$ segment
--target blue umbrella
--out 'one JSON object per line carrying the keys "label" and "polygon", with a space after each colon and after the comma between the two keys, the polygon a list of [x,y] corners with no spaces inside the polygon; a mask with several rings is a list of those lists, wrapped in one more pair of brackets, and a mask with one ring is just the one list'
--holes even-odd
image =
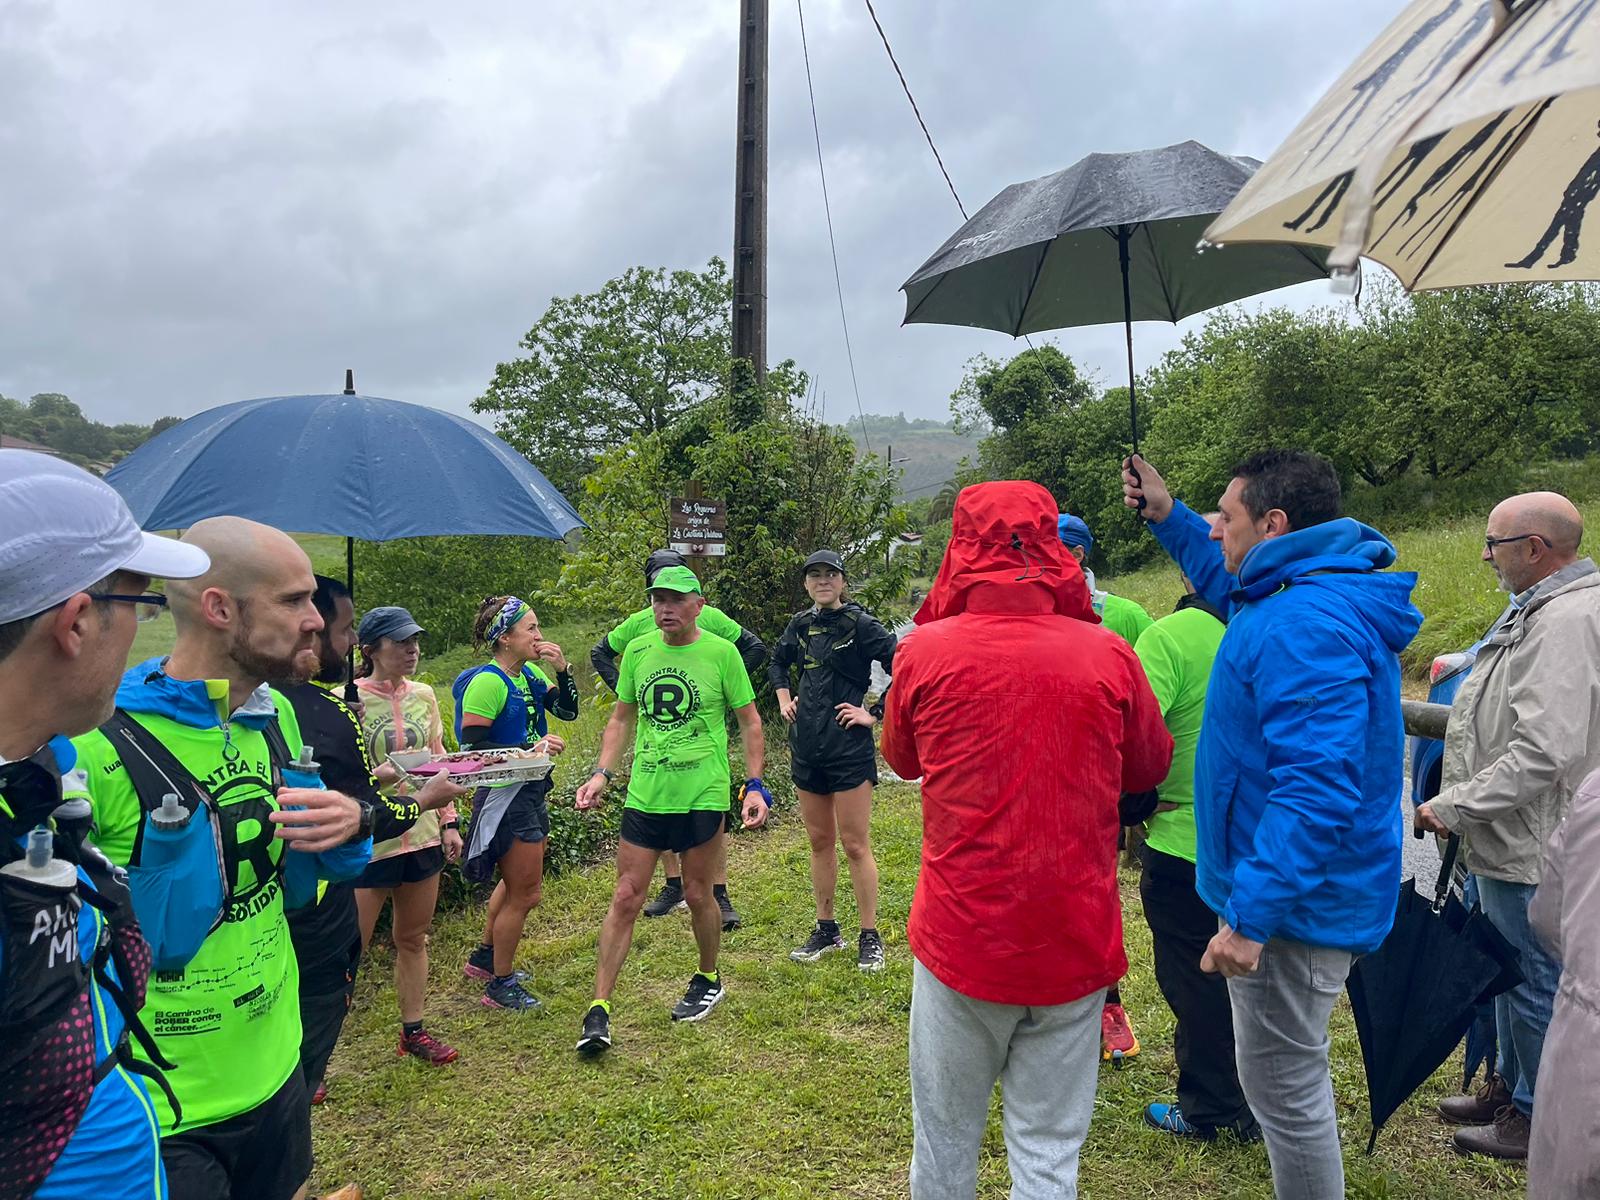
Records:
{"label": "blue umbrella", "polygon": [[[220,406],[185,420],[145,443],[107,473],[106,480],[121,494],[141,526],[152,529],[180,529],[212,516],[235,515],[295,532],[345,536],[347,585],[354,593],[354,540],[382,541],[415,536],[463,534],[516,535],[557,539],[584,525],[574,509],[537,468],[503,440],[465,418],[413,404],[354,394],[353,373],[347,371],[344,394],[262,398]],[[355,699],[352,681],[345,696]]]}
{"label": "blue umbrella", "polygon": [[492,534],[558,538],[583,525],[575,510],[538,469],[503,440],[465,418],[413,404],[354,394],[352,386],[345,394],[292,396],[248,400],[207,410],[167,430],[137,449],[106,475],[144,528],[182,529],[212,515],[238,515],[294,532],[332,534],[372,541],[445,534]]}

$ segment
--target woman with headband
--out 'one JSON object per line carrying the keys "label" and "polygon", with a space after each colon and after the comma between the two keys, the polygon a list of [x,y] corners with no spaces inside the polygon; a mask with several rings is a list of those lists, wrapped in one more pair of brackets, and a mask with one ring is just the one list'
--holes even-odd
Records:
{"label": "woman with headband", "polygon": [[[486,882],[498,866],[501,878],[490,899],[483,940],[467,959],[465,974],[485,981],[484,1006],[519,1011],[538,1011],[541,1002],[523,986],[526,975],[514,970],[513,960],[528,914],[540,901],[546,843],[550,828],[547,798],[552,785],[549,778],[481,787],[474,794],[472,823],[463,874],[474,882]],[[490,648],[492,660],[457,679],[458,737],[463,749],[520,746],[546,737],[551,756],[565,748],[562,738],[548,734],[546,712],[568,722],[578,717],[579,695],[561,647],[543,639],[537,616],[525,602],[511,595],[485,599],[474,626],[474,645]],[[546,665],[557,673],[554,685],[535,663]]]}

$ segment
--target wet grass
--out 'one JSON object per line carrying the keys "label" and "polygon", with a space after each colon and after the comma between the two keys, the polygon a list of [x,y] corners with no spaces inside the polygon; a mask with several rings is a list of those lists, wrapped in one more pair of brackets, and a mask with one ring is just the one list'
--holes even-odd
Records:
{"label": "wet grass", "polygon": [[[457,1064],[437,1070],[395,1056],[397,1025],[389,949],[379,944],[363,967],[355,1005],[330,1072],[330,1099],[314,1113],[318,1189],[358,1180],[372,1197],[880,1197],[905,1195],[911,1136],[906,1038],[912,970],[903,930],[917,870],[921,819],[917,788],[898,783],[881,788],[874,824],[889,967],[880,975],[862,975],[844,954],[807,967],[788,962],[785,952],[804,937],[811,915],[806,838],[795,817],[786,816],[768,831],[734,838],[729,880],[746,925],[726,939],[723,956],[730,996],[704,1024],[677,1028],[667,1017],[694,967],[692,939],[683,913],[641,924],[615,998],[615,1051],[598,1064],[578,1060],[573,1047],[591,991],[596,935],[614,878],[608,865],[572,873],[549,883],[517,957],[549,1011],[534,1019],[484,1009],[460,969],[482,926],[476,910],[441,913],[432,940],[429,1027],[462,1050]],[[1123,877],[1130,974],[1122,990],[1145,1050],[1120,1073],[1104,1069],[1083,1167],[1083,1195],[1101,1200],[1271,1197],[1265,1151],[1235,1144],[1189,1145],[1143,1127],[1142,1105],[1169,1097],[1176,1073],[1170,1052],[1171,1020],[1155,987],[1134,877]],[[1369,1160],[1364,1079],[1347,1004],[1335,1017],[1334,1071],[1351,1197],[1445,1200],[1467,1195],[1508,1200],[1523,1193],[1517,1170],[1457,1157],[1430,1106],[1453,1088],[1455,1068],[1447,1067],[1395,1116]],[[1003,1198],[1008,1186],[997,1099],[982,1152],[980,1196]],[[849,933],[855,913],[842,887],[839,919]]]}

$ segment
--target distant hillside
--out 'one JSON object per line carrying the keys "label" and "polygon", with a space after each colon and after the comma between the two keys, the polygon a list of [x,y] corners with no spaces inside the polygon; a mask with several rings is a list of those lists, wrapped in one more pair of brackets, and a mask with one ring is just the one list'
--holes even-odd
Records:
{"label": "distant hillside", "polygon": [[[953,476],[962,458],[976,455],[976,448],[982,434],[958,435],[947,421],[905,418],[903,414],[889,416],[868,414],[865,419],[866,431],[873,452],[882,459],[891,447],[895,460],[906,459],[898,465],[904,473],[900,481],[901,494],[906,497],[927,496]],[[862,420],[856,419],[843,426],[859,450],[864,448]]]}

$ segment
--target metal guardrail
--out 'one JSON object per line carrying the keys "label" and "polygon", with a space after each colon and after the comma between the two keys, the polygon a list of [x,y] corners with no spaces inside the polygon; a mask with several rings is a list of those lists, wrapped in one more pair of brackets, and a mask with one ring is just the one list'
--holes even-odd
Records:
{"label": "metal guardrail", "polygon": [[1451,706],[1441,704],[1402,699],[1401,706],[1406,733],[1411,735],[1439,739],[1444,738]]}

